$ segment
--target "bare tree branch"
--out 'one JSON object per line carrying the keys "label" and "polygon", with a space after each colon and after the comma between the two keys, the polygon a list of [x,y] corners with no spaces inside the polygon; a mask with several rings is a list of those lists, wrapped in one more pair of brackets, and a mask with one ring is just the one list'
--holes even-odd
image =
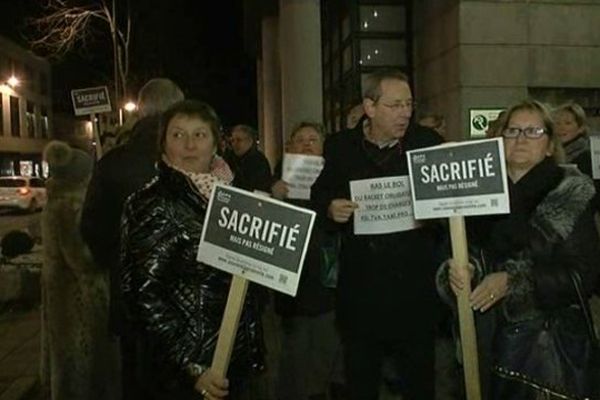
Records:
{"label": "bare tree branch", "polygon": [[115,57],[114,61],[118,66],[118,76],[114,76],[116,93],[124,93],[129,71],[129,48],[131,29],[131,20],[128,9],[126,31],[124,32],[119,28],[117,19],[113,17],[112,9],[106,0],[98,0],[86,1],[83,6],[71,0],[48,0],[43,9],[43,15],[28,20],[27,23],[32,32],[27,40],[34,49],[40,50],[50,58],[59,59],[63,57],[69,52],[73,51],[77,45],[81,44],[85,45],[95,34],[93,21],[102,21],[110,30]]}

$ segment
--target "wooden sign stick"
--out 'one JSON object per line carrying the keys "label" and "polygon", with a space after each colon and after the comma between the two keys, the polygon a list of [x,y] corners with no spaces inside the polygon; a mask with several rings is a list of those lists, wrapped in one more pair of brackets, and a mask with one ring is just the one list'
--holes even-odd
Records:
{"label": "wooden sign stick", "polygon": [[211,370],[217,374],[220,378],[226,378],[228,367],[233,349],[238,326],[244,303],[248,286],[248,280],[234,275],[232,279],[227,301],[220,329],[216,347],[212,363]]}
{"label": "wooden sign stick", "polygon": [[[457,298],[464,372],[467,400],[481,400],[481,395],[477,343],[473,312],[470,306],[469,299],[471,292],[471,288],[470,281],[467,281]],[[454,216],[449,218],[453,258],[460,265],[467,269],[468,263],[468,253],[464,216]]]}
{"label": "wooden sign stick", "polygon": [[90,114],[90,119],[92,126],[93,137],[96,144],[95,146],[96,150],[96,159],[99,160],[102,156],[103,154],[101,140],[96,121],[96,114]]}

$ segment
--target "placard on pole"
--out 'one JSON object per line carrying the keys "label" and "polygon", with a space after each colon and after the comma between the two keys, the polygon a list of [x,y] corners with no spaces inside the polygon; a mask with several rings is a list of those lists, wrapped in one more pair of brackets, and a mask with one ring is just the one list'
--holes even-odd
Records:
{"label": "placard on pole", "polygon": [[239,321],[242,311],[249,281],[295,296],[297,291],[303,264],[316,215],[313,211],[298,207],[257,194],[224,185],[216,185],[210,198],[197,257],[199,261],[234,275],[232,280],[211,369],[221,377],[226,376]]}
{"label": "placard on pole", "polygon": [[[464,216],[509,213],[509,202],[505,161],[502,138],[447,144],[407,152],[415,219],[449,218],[453,258],[461,267],[468,268],[468,250]],[[467,282],[457,297],[465,383],[467,400],[481,400],[477,343],[473,312],[469,303],[471,289],[470,282]]]}

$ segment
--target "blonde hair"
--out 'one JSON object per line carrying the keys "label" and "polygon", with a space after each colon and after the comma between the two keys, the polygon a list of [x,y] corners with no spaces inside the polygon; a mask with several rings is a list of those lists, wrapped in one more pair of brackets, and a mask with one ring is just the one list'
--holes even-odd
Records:
{"label": "blonde hair", "polygon": [[561,142],[554,131],[554,123],[550,113],[547,107],[539,101],[530,99],[521,102],[510,107],[503,118],[503,122],[501,132],[507,128],[514,113],[521,111],[527,111],[536,113],[541,117],[552,148],[552,157],[557,164],[565,163],[566,159],[565,152]]}
{"label": "blonde hair", "polygon": [[553,110],[553,115],[555,116],[561,113],[570,113],[574,118],[578,126],[579,127],[583,127],[583,134],[586,135],[587,133],[587,117],[584,109],[578,104],[572,101],[570,101],[560,105]]}

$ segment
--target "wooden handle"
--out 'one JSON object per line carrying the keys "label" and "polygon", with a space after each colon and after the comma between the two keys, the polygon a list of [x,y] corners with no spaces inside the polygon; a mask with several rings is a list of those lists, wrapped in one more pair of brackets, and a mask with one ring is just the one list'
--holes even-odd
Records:
{"label": "wooden handle", "polygon": [[221,378],[226,378],[228,367],[233,349],[238,326],[244,303],[249,282],[245,279],[237,276],[233,276],[225,309],[213,358],[211,369],[215,374]]}
{"label": "wooden handle", "polygon": [[[469,303],[469,297],[471,293],[471,288],[470,281],[467,281],[457,298],[463,361],[465,383],[467,400],[481,400],[481,395],[477,343],[473,312]],[[458,265],[468,268],[468,253],[464,216],[455,216],[450,218],[450,228],[453,258]]]}

